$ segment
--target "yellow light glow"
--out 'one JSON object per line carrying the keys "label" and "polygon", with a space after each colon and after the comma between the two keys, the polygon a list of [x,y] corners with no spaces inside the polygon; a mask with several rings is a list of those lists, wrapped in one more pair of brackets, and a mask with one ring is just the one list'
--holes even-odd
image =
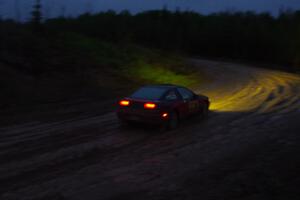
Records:
{"label": "yellow light glow", "polygon": [[209,97],[211,102],[210,110],[220,112],[253,112],[266,113],[276,111],[284,112],[293,104],[300,99],[300,93],[295,95],[294,86],[300,84],[300,77],[294,74],[284,73],[285,72],[257,69],[250,69],[250,67],[248,72],[241,75],[231,76],[233,75],[228,75],[231,79],[220,82],[216,76],[215,78],[216,82],[213,82],[214,86],[201,89],[198,90]]}

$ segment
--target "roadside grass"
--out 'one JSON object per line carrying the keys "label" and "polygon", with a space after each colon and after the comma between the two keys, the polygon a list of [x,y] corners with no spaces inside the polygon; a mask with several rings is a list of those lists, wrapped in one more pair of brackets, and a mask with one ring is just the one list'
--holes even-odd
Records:
{"label": "roadside grass", "polygon": [[[78,34],[70,33],[64,34],[64,39],[66,46],[74,51],[75,54],[80,54],[84,53],[84,57],[97,66],[94,70],[97,75],[93,80],[102,79],[106,81],[96,81],[101,87],[105,87],[105,86],[117,89],[119,88],[124,89],[124,86],[128,86],[132,87],[134,85],[138,86],[144,84],[166,84],[164,83],[176,84],[189,87],[198,83],[199,83],[199,79],[196,74],[194,69],[190,66],[187,67],[184,60],[181,56],[170,54],[154,49],[149,49],[130,44],[122,45],[117,45],[100,41],[94,38],[89,38]],[[122,78],[127,84],[122,84]],[[103,78],[100,74],[104,74]],[[109,76],[105,76],[105,74],[109,74]],[[117,82],[113,80],[117,78]]]}
{"label": "roadside grass", "polygon": [[190,74],[183,74],[179,72],[174,69],[172,69],[167,66],[153,65],[140,61],[136,63],[133,66],[128,69],[124,69],[124,74],[125,72],[128,76],[144,82],[150,84],[175,84],[184,86],[189,87],[197,83],[197,79],[194,75]]}

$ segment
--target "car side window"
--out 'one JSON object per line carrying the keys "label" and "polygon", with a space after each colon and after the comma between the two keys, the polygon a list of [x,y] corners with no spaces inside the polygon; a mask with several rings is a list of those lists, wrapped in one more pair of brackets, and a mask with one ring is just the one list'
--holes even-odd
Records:
{"label": "car side window", "polygon": [[190,91],[184,88],[178,88],[178,91],[184,100],[192,100],[194,96],[194,94]]}
{"label": "car side window", "polygon": [[166,96],[165,95],[165,99],[169,101],[176,100],[178,99],[178,97],[175,91],[173,89],[172,91],[168,92]]}

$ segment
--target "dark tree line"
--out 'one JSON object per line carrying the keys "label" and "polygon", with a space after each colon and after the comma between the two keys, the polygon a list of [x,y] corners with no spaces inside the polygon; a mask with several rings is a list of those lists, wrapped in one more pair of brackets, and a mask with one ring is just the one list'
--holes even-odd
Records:
{"label": "dark tree line", "polygon": [[55,19],[47,20],[43,22],[42,17],[40,1],[37,0],[32,13],[32,19],[30,25],[36,30],[46,32],[42,35],[54,36],[58,33],[75,32],[82,34],[89,37],[93,37],[108,42],[124,44],[132,43],[150,47],[204,57],[220,58],[276,64],[283,66],[288,70],[300,69],[300,11],[288,11],[282,12],[277,18],[267,13],[241,12],[222,12],[209,15],[202,15],[198,13],[187,11],[169,11],[166,9],[143,12],[133,15],[127,11],[117,13],[113,11],[102,12],[95,14],[86,13],[76,18],[72,18],[60,17]]}
{"label": "dark tree line", "polygon": [[273,63],[295,67],[300,67],[300,11],[292,12],[291,11],[283,12],[278,17],[274,17],[267,13],[257,14],[253,12],[224,12],[213,14],[207,16],[192,12],[183,12],[177,11],[173,12],[163,9],[164,10],[149,11],[133,15],[126,11],[119,13],[112,11],[104,12],[96,14],[85,14],[73,19],[69,18],[60,18],[47,21],[46,25],[49,30],[75,31],[90,36],[100,38],[105,41],[118,42],[129,42],[141,44],[150,47],[182,52],[200,56],[213,57],[229,58],[259,62]]}

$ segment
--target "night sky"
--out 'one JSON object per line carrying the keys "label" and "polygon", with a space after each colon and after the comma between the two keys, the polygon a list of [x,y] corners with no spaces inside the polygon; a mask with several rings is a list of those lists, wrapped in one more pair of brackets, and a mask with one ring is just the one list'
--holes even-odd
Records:
{"label": "night sky", "polygon": [[[126,9],[134,13],[145,10],[155,9],[159,9],[166,5],[167,5],[168,9],[174,9],[179,8],[182,10],[191,10],[206,14],[214,12],[229,10],[234,11],[240,11],[250,10],[258,12],[264,12],[266,11],[276,15],[280,9],[287,9],[300,10],[300,0],[42,0],[45,18],[54,17],[63,13],[68,16],[70,15],[74,16],[87,11],[94,12],[112,9],[118,11]],[[0,6],[1,16],[15,18],[28,19],[28,14],[30,11],[34,0],[0,0]]]}

